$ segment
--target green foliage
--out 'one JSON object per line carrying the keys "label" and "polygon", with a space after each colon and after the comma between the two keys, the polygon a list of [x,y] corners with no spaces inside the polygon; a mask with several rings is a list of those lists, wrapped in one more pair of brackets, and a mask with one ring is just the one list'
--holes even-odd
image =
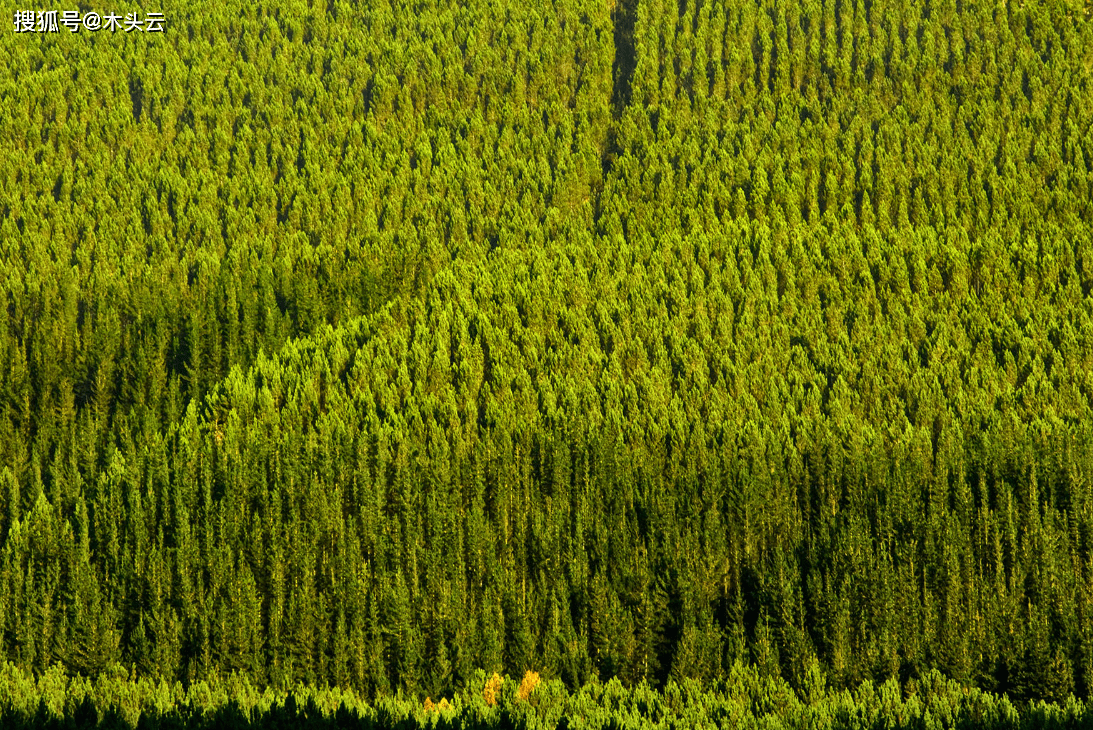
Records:
{"label": "green foliage", "polygon": [[[658,724],[952,725],[960,712],[998,728],[1079,716],[1093,686],[1093,460],[1093,238],[1093,26],[1075,3],[744,2],[334,3],[165,5],[170,31],[159,37],[5,34],[0,90],[0,658],[47,683],[34,691],[48,714],[76,713],[92,689],[49,689],[59,683],[116,683],[92,706],[133,721],[154,691],[192,706],[272,709],[294,686],[337,686],[365,697],[466,695],[453,712],[478,723]],[[480,675],[528,670],[562,682],[536,691],[549,714],[474,701]],[[376,723],[451,722],[390,698],[375,706]],[[330,689],[291,700],[333,710]],[[10,705],[37,718],[38,698]]]}
{"label": "green foliage", "polygon": [[540,684],[526,697],[515,691],[516,681],[506,678],[496,706],[483,702],[484,672],[476,674],[476,686],[436,702],[409,697],[382,697],[369,704],[353,692],[299,685],[284,692],[259,691],[236,674],[226,680],[183,687],[128,678],[123,671],[92,682],[78,676],[69,678],[57,666],[36,678],[6,663],[0,673],[0,716],[6,727],[35,728],[73,722],[82,727],[112,721],[114,726],[151,728],[272,727],[309,723],[309,727],[425,728],[444,727],[487,728],[643,728],[768,727],[865,728],[972,727],[993,730],[1039,727],[1078,728],[1089,722],[1090,709],[1072,696],[1065,704],[1037,703],[1020,712],[1005,698],[967,688],[936,673],[927,674],[915,692],[905,695],[893,680],[878,687],[867,681],[853,692],[824,692],[803,703],[785,683],[736,664],[728,678],[706,687],[692,680],[670,682],[660,692],[643,683],[627,689],[616,678],[605,684],[593,683],[569,692],[558,679]]}

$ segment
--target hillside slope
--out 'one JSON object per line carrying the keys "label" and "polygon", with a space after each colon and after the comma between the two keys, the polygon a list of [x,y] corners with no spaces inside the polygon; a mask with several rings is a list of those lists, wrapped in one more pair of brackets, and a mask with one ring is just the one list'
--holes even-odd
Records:
{"label": "hillside slope", "polygon": [[[232,49],[244,63],[277,69],[285,49],[344,49],[303,64],[320,78],[287,94],[296,121],[216,117],[234,133],[225,159],[210,144],[204,196],[221,183],[221,234],[176,233],[196,250],[146,248],[158,229],[149,191],[146,231],[101,236],[145,251],[148,272],[172,284],[154,298],[141,279],[107,278],[75,237],[72,263],[52,250],[57,240],[9,211],[2,224],[35,245],[4,247],[12,266],[51,272],[38,290],[9,276],[3,427],[9,435],[0,530],[3,652],[35,670],[55,662],[90,673],[120,659],[151,675],[192,678],[239,670],[257,682],[322,681],[364,690],[439,693],[484,670],[537,669],[575,684],[615,674],[627,682],[719,677],[741,659],[802,689],[817,659],[833,686],[943,673],[1021,699],[1088,695],[1093,677],[1091,459],[1093,43],[1085,16],[1060,4],[984,7],[887,3],[647,3],[552,9],[552,13],[483,3],[458,9],[312,10],[302,29],[264,10],[242,19]],[[260,162],[297,129],[297,194]],[[38,195],[39,221],[104,220],[91,206],[62,214],[65,172],[56,193]],[[129,87],[135,124],[152,136],[156,105]],[[94,293],[143,292],[129,307],[103,306]],[[6,185],[46,190],[9,170]],[[363,45],[348,27],[372,29],[374,46]],[[411,51],[383,41],[392,26]],[[205,220],[198,207],[175,226]]]}

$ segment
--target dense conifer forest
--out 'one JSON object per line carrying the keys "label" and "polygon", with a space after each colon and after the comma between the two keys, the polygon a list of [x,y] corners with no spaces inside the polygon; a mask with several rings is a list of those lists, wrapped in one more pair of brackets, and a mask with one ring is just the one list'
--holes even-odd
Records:
{"label": "dense conifer forest", "polygon": [[[265,712],[296,686],[361,701],[416,698],[391,724],[441,721],[419,708],[424,697],[481,697],[484,678],[537,672],[564,710],[750,696],[807,725],[808,706],[984,701],[1007,728],[1017,710],[1075,717],[1093,692],[1093,6],[1082,0],[164,0],[165,33],[12,33],[2,35],[0,54],[0,716],[40,696],[42,707],[78,709],[95,681],[183,693],[233,677]],[[679,726],[745,722],[713,709]],[[47,705],[55,684],[85,688]]]}

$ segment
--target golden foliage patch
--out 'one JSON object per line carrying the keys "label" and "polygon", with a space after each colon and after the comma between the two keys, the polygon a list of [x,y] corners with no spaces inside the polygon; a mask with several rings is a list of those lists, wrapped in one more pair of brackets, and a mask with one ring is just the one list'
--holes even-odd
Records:
{"label": "golden foliage patch", "polygon": [[487,705],[494,706],[498,703],[499,696],[503,681],[499,674],[494,673],[491,678],[487,681],[483,692],[483,696]]}

